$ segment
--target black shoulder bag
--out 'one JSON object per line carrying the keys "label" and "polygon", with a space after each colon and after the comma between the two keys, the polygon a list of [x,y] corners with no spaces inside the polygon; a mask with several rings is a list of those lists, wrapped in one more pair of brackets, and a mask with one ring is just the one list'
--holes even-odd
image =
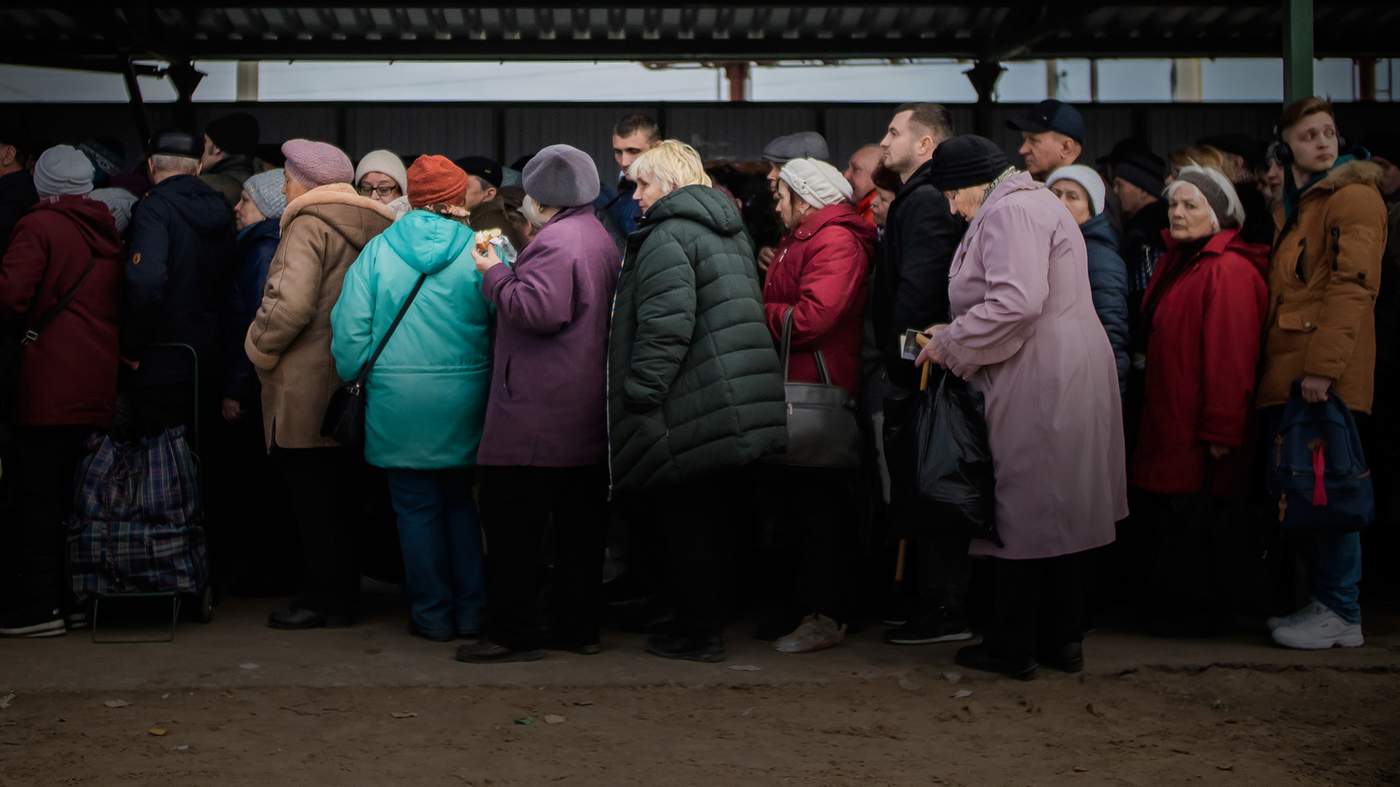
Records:
{"label": "black shoulder bag", "polygon": [[781,357],[784,373],[788,439],[786,451],[763,460],[772,464],[818,468],[853,468],[861,465],[864,442],[855,404],[846,390],[831,383],[821,351],[814,352],[820,383],[790,382],[789,377],[793,309],[788,309],[784,316]]}
{"label": "black shoulder bag", "polygon": [[343,446],[352,447],[362,446],[364,442],[367,399],[365,388],[366,381],[375,363],[411,305],[426,279],[428,274],[421,274],[407,298],[367,362],[353,380],[343,383],[333,394],[328,404],[321,428],[321,436],[331,438]]}

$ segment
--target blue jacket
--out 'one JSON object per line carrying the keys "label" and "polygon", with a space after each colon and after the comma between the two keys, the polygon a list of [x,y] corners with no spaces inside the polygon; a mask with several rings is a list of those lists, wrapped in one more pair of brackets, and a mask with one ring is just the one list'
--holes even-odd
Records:
{"label": "blue jacket", "polygon": [[1108,214],[1102,213],[1080,226],[1086,243],[1088,258],[1088,273],[1093,303],[1097,314],[1106,331],[1115,356],[1120,391],[1120,395],[1126,395],[1128,374],[1130,365],[1129,342],[1128,279],[1127,267],[1119,253],[1117,239],[1109,222]]}
{"label": "blue jacket", "polygon": [[429,276],[368,376],[365,460],[382,468],[437,469],[466,467],[475,464],[482,430],[490,378],[490,323],[493,311],[481,293],[481,278],[471,258],[473,231],[459,222],[415,209],[368,243],[347,273],[338,302],[331,313],[332,349],[338,375],[346,381],[356,377],[402,306],[421,273]]}
{"label": "blue jacket", "polygon": [[244,349],[244,339],[261,303],[270,264],[276,252],[280,237],[279,218],[269,218],[240,230],[236,237],[238,266],[234,272],[233,281],[224,317],[225,365],[224,397],[245,402],[251,401],[254,390],[254,368]]}

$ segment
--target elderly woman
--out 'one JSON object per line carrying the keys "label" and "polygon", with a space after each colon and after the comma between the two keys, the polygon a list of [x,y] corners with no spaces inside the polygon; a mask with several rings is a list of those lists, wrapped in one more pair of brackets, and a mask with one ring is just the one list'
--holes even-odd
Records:
{"label": "elderly woman", "polygon": [[1229,179],[1217,169],[1183,166],[1166,192],[1169,203],[1169,240],[1145,295],[1143,313],[1147,339],[1146,385],[1131,484],[1144,492],[1142,516],[1151,546],[1146,552],[1152,565],[1137,570],[1150,590],[1149,609],[1155,627],[1167,633],[1205,635],[1228,621],[1230,612],[1222,579],[1216,522],[1201,513],[1202,501],[1242,496],[1248,491],[1250,423],[1262,326],[1267,303],[1267,247],[1244,243],[1239,236],[1245,216]]}
{"label": "elderly woman", "polygon": [[357,165],[354,178],[355,185],[361,195],[380,202],[388,206],[399,216],[406,214],[412,207],[407,195],[407,173],[402,159],[395,152],[385,149],[379,149],[366,154]]}
{"label": "elderly woman", "polygon": [[[605,532],[607,524],[606,352],[609,311],[619,266],[615,244],[593,213],[592,203],[600,191],[596,166],[586,153],[567,145],[551,145],[538,152],[525,167],[524,182],[531,211],[544,219],[538,235],[512,265],[503,264],[490,248],[472,251],[486,297],[497,311],[492,384],[478,460],[482,467],[482,511],[490,552],[490,623],[487,639],[460,647],[456,659],[470,663],[536,660],[544,645],[583,654],[598,653]],[[554,605],[550,637],[546,640],[539,621],[539,573],[546,532],[554,522]]]}
{"label": "elderly woman", "polygon": [[1083,235],[1051,192],[1011,166],[992,141],[968,134],[942,143],[933,155],[934,185],[943,190],[953,210],[971,222],[952,262],[949,286],[952,322],[929,328],[930,341],[918,361],[938,363],[982,393],[996,482],[995,521],[1004,546],[974,540],[970,552],[992,558],[993,612],[981,643],[957,651],[958,664],[1028,679],[1040,663],[1069,672],[1081,671],[1084,593],[1080,553],[1113,542],[1115,522],[1127,516],[1121,409],[1112,349],[1092,305]]}
{"label": "elderly woman", "polygon": [[662,524],[677,611],[675,627],[648,639],[647,651],[662,657],[713,662],[724,660],[725,531],[739,512],[732,489],[740,485],[734,471],[767,455],[781,452],[786,446],[786,412],[782,374],[764,313],[752,246],[733,201],[714,188],[694,148],[668,139],[639,156],[627,170],[643,215],[638,230],[630,235],[614,302],[608,351],[608,402],[611,486],[618,493],[642,493]]}
{"label": "elderly woman", "polygon": [[1065,206],[1083,233],[1087,251],[1089,281],[1094,308],[1109,338],[1116,359],[1120,394],[1126,396],[1130,364],[1129,349],[1128,279],[1126,266],[1119,253],[1118,240],[1106,212],[1106,184],[1097,172],[1085,165],[1069,165],[1055,170],[1045,184]]}
{"label": "elderly woman", "polygon": [[[800,158],[786,162],[779,173],[777,211],[787,231],[768,270],[763,290],[765,318],[776,343],[782,340],[785,322],[791,314],[791,354],[787,378],[794,382],[826,382],[843,387],[855,401],[860,388],[860,355],[869,266],[876,238],[875,228],[853,209],[851,185],[834,166],[816,159]],[[842,548],[853,540],[847,530],[857,518],[849,472],[811,468],[773,468],[779,476],[772,488],[783,515],[784,530],[797,562],[790,603],[801,623],[773,643],[776,650],[789,653],[811,652],[833,646],[844,639],[847,616],[843,591],[848,560]],[[830,379],[824,379],[819,368],[824,367]]]}
{"label": "elderly woman", "polygon": [[[415,209],[367,244],[349,270],[331,316],[336,372],[342,380],[352,380],[372,361],[366,382],[365,460],[385,470],[397,521],[411,611],[411,633],[436,642],[478,635],[482,626],[485,596],[481,533],[472,493],[473,473],[484,420],[491,365],[490,330],[491,308],[481,291],[482,279],[473,262],[474,233],[466,224],[465,196],[469,177],[444,156],[432,155],[419,157],[408,172],[408,196]],[[386,342],[384,338],[401,313],[401,320]]]}

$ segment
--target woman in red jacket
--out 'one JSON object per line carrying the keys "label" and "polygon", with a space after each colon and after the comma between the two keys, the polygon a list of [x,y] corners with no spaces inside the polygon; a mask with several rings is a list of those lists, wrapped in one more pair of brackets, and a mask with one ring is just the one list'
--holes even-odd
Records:
{"label": "woman in red jacket", "polygon": [[[780,171],[776,209],[789,232],[770,265],[764,287],[765,317],[776,342],[780,342],[787,313],[792,311],[790,382],[824,382],[818,374],[817,356],[819,352],[832,384],[842,387],[855,399],[860,385],[860,357],[868,272],[877,232],[851,206],[851,186],[837,169],[823,161],[805,158],[788,161]],[[774,486],[784,521],[782,529],[796,559],[788,619],[774,622],[797,626],[773,645],[779,652],[809,652],[832,646],[845,639],[844,585],[848,527],[856,518],[852,488],[857,479],[842,471],[784,467]]]}
{"label": "woman in red jacket", "polygon": [[[72,496],[72,480],[90,432],[110,427],[116,397],[118,358],[118,302],[123,246],[108,206],[84,196],[92,191],[93,167],[84,154],[67,145],[47,149],[38,161],[34,179],[40,202],[18,222],[0,265],[0,322],[21,331],[34,329],[41,318],[53,315],[36,340],[22,349],[13,413],[0,414],[15,426],[13,451],[7,451],[4,475],[13,475],[20,508],[18,516],[2,518],[0,553],[14,557],[16,573],[6,579],[0,598],[0,636],[51,636],[65,633],[62,609],[65,597],[63,526]],[[70,290],[74,296],[64,308],[58,306]]]}
{"label": "woman in red jacket", "polygon": [[1232,617],[1223,579],[1231,567],[1223,564],[1219,524],[1211,514],[1220,501],[1244,496],[1249,490],[1253,403],[1261,332],[1267,304],[1267,247],[1240,240],[1244,212],[1229,180],[1217,170],[1188,165],[1167,189],[1169,224],[1167,246],[1145,294],[1143,311],[1147,337],[1146,385],[1139,438],[1130,473],[1130,484],[1143,493],[1133,513],[1146,523],[1151,568],[1140,573],[1152,590],[1148,605],[1156,626],[1165,632],[1195,635],[1214,633]]}

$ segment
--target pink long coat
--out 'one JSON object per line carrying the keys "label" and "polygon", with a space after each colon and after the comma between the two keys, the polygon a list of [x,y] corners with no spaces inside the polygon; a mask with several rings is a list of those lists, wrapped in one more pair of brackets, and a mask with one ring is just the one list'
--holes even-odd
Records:
{"label": "pink long coat", "polygon": [[974,218],[951,264],[949,291],[953,320],[938,336],[938,347],[949,369],[984,394],[996,482],[996,520],[1005,548],[986,541],[973,541],[970,553],[1010,559],[1048,558],[1087,550],[1113,542],[1116,522],[1127,515],[1125,451],[1114,354],[1091,301],[1084,238],[1068,212],[1048,190],[1021,172],[996,187]]}

